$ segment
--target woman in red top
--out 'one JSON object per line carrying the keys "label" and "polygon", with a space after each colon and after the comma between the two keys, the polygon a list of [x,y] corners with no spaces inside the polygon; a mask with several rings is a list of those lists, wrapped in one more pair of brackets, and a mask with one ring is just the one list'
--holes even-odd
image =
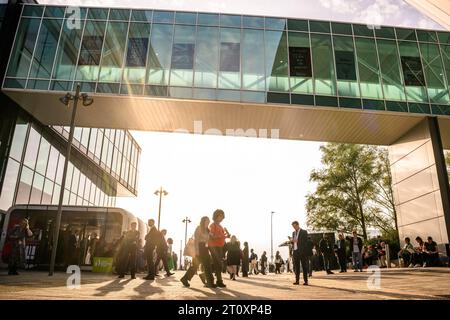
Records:
{"label": "woman in red top", "polygon": [[223,248],[225,244],[225,239],[230,236],[230,235],[226,228],[223,228],[220,223],[222,222],[225,216],[224,211],[220,209],[216,209],[212,216],[213,223],[209,226],[210,231],[208,245],[211,254],[213,265],[213,270],[216,276],[216,283],[217,287],[226,287],[222,279],[222,267],[224,256]]}

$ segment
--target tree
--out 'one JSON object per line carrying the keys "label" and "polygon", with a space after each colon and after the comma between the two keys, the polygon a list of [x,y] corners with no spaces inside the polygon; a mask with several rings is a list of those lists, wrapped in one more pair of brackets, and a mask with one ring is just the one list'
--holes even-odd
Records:
{"label": "tree", "polygon": [[318,229],[341,230],[349,232],[354,228],[361,230],[364,241],[368,238],[367,233],[368,227],[374,227],[386,234],[390,234],[397,229],[395,207],[393,198],[392,183],[389,162],[386,150],[370,146],[330,143],[321,147],[323,169],[313,170],[310,176],[310,181],[317,184],[316,191],[307,195],[306,206],[308,225]]}

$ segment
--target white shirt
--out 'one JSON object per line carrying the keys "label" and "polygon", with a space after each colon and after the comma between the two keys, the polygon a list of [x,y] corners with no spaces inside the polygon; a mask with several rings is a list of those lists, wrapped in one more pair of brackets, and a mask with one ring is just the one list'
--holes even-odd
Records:
{"label": "white shirt", "polygon": [[296,231],[295,230],[293,239],[294,241],[294,250],[297,250],[298,248],[298,238],[300,230],[300,229]]}
{"label": "white shirt", "polygon": [[360,252],[358,244],[358,239],[357,237],[353,237],[353,252],[357,253]]}

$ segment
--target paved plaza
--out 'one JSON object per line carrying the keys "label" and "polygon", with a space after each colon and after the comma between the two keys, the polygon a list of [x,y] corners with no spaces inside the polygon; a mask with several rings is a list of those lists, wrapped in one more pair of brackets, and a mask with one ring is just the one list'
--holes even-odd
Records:
{"label": "paved plaza", "polygon": [[128,278],[118,280],[114,275],[98,274],[87,272],[81,274],[81,285],[79,289],[69,289],[66,285],[68,274],[58,273],[51,277],[45,272],[24,272],[19,276],[7,276],[4,270],[0,271],[0,299],[150,299],[279,299],[283,300],[292,299],[347,299],[377,300],[382,299],[450,299],[450,268],[421,269],[397,269],[381,270],[381,281],[379,289],[367,285],[369,273],[359,273],[349,272],[345,274],[326,275],[324,271],[313,274],[309,286],[292,286],[292,274],[273,275],[259,275],[246,278],[239,277],[236,281],[225,280],[227,288],[221,289],[213,289],[205,288],[197,276],[192,280],[190,289],[183,287],[179,280],[183,273],[178,270],[174,276],[169,278],[161,277],[153,282],[143,280],[141,274],[135,281]]}

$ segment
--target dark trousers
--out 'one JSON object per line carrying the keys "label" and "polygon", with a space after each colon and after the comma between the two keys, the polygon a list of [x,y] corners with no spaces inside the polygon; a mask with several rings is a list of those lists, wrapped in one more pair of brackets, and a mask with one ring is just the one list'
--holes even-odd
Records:
{"label": "dark trousers", "polygon": [[223,282],[222,278],[223,258],[224,254],[223,253],[223,248],[221,247],[209,247],[209,248],[211,255],[213,268],[213,272],[214,272],[216,276],[216,280],[217,284],[222,284]]}
{"label": "dark trousers", "polygon": [[261,264],[261,272],[264,276],[266,273],[266,264],[267,263],[263,262]]}
{"label": "dark trousers", "polygon": [[405,252],[401,254],[401,256],[404,262],[404,266],[407,267],[412,263],[412,257],[411,253],[407,252]]}
{"label": "dark trousers", "polygon": [[163,263],[164,269],[168,275],[170,272],[170,270],[168,266],[168,255],[166,251],[157,251],[157,257],[155,263],[155,269],[156,273],[158,270],[156,270],[158,267],[161,260]]}
{"label": "dark trousers", "polygon": [[244,259],[242,261],[242,276],[244,277],[248,277],[249,267],[249,261]]}
{"label": "dark trousers", "polygon": [[340,267],[340,271],[345,272],[347,271],[347,261],[345,253],[338,252],[338,260]]}
{"label": "dark trousers", "polygon": [[148,277],[153,278],[154,278],[155,274],[154,252],[154,247],[145,247],[144,252],[144,253],[147,263]]}
{"label": "dark trousers", "polygon": [[293,255],[293,261],[294,271],[296,279],[296,283],[297,282],[299,281],[300,273],[300,264],[302,269],[304,282],[307,283],[308,281],[308,258],[305,254],[300,254],[298,250],[294,250]]}
{"label": "dark trousers", "polygon": [[280,271],[281,265],[281,263],[275,263],[275,274],[281,274],[281,269]]}
{"label": "dark trousers", "polygon": [[213,284],[214,280],[213,278],[212,271],[211,258],[207,247],[205,247],[205,244],[199,244],[199,254],[197,257],[193,258],[193,262],[185,274],[183,278],[187,279],[189,282],[197,272],[200,264],[203,266],[205,277],[207,284]]}
{"label": "dark trousers", "polygon": [[136,268],[137,260],[136,261],[137,246],[135,245],[126,245],[121,248],[119,255],[119,261],[118,270],[117,270],[120,276],[124,276],[127,271],[130,270],[131,276],[134,277],[136,272]]}
{"label": "dark trousers", "polygon": [[332,255],[328,253],[323,253],[324,269],[324,270],[328,272],[331,271],[331,267],[330,266],[332,262],[331,263]]}

